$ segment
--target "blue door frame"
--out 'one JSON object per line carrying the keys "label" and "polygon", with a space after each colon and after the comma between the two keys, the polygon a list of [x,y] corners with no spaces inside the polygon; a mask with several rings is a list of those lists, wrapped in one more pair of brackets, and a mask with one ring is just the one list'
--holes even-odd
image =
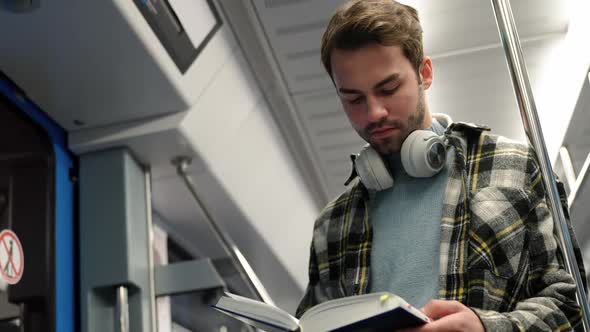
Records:
{"label": "blue door frame", "polygon": [[53,148],[55,164],[55,223],[55,301],[55,320],[56,324],[55,331],[60,332],[72,332],[76,330],[75,289],[77,282],[75,267],[75,237],[74,233],[75,227],[75,189],[74,182],[71,178],[71,173],[75,166],[74,158],[67,147],[67,132],[57,124],[45,113],[30,100],[5,76],[0,75],[0,93],[5,96],[32,121],[44,130],[51,141]]}

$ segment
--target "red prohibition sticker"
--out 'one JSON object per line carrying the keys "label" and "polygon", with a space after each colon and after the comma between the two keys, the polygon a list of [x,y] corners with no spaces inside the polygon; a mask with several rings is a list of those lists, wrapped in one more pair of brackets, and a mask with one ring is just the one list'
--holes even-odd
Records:
{"label": "red prohibition sticker", "polygon": [[23,275],[24,265],[24,257],[22,245],[15,233],[10,230],[4,230],[0,232],[0,277],[9,284],[13,285],[18,283]]}

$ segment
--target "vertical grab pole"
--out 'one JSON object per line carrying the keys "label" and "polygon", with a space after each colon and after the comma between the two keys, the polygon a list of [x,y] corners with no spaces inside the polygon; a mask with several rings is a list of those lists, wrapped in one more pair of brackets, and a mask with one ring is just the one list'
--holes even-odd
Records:
{"label": "vertical grab pole", "polygon": [[589,321],[590,311],[587,298],[576,260],[571,238],[563,211],[561,207],[560,200],[552,167],[550,163],[530,85],[526,68],[509,0],[491,0],[502,44],[505,52],[506,58],[524,127],[527,136],[538,156],[544,185],[548,195],[548,202],[552,212],[556,232],[563,251],[566,263],[566,269],[574,278],[577,285],[577,299],[582,309],[584,329],[588,332],[590,327]]}
{"label": "vertical grab pole", "polygon": [[116,321],[117,327],[117,331],[122,332],[129,332],[129,312],[128,291],[127,287],[123,286],[116,287],[116,313],[117,317]]}
{"label": "vertical grab pole", "polygon": [[152,331],[158,332],[156,303],[155,282],[154,250],[154,233],[152,209],[152,190],[151,167],[144,167],[145,196],[146,212],[146,218],[147,240],[148,246],[147,250],[148,256],[148,289],[150,301],[150,311]]}

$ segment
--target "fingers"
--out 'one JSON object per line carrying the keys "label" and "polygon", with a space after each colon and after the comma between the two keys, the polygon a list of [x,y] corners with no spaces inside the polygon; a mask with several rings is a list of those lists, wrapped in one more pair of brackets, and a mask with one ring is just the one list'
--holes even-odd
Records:
{"label": "fingers", "polygon": [[484,332],[484,329],[479,318],[472,310],[460,303],[455,301],[446,301],[432,300],[422,309],[427,315],[433,318],[440,318],[431,322],[416,328],[400,330],[404,332],[428,332],[435,331],[439,332],[452,331],[477,332]]}
{"label": "fingers", "polygon": [[400,330],[396,332],[430,332],[437,331],[435,332],[466,331],[470,331],[467,329],[465,329],[466,325],[463,317],[460,313],[448,315],[440,319],[421,326],[419,327]]}
{"label": "fingers", "polygon": [[423,326],[428,328],[420,332],[438,331],[436,332],[455,331],[473,331],[465,328],[467,327],[466,317],[460,313],[454,313],[456,314],[451,314],[444,317],[438,320],[432,322]]}
{"label": "fingers", "polygon": [[434,300],[430,300],[421,310],[429,317],[433,319],[437,319],[452,314],[462,311],[465,307],[464,305],[457,301]]}

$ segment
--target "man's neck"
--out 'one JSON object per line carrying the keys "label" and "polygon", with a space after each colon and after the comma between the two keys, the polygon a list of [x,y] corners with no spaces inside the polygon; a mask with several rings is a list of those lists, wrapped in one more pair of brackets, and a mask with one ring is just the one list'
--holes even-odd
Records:
{"label": "man's neck", "polygon": [[432,115],[428,109],[429,108],[426,108],[424,116],[424,119],[420,127],[422,129],[427,129],[431,127],[432,125],[432,119],[433,121]]}

